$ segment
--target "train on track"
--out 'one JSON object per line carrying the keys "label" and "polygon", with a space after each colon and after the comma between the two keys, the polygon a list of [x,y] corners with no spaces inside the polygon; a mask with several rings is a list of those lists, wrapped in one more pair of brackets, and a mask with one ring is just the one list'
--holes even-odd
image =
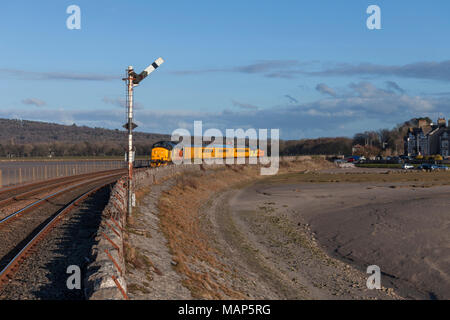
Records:
{"label": "train on track", "polygon": [[170,141],[159,141],[152,146],[151,157],[150,163],[152,167],[162,166],[173,163],[176,160],[181,160],[184,162],[189,162],[198,159],[221,159],[234,158],[232,159],[241,158],[258,158],[264,156],[264,151],[258,148],[242,147],[237,147],[230,145],[199,145],[185,146],[181,144]]}

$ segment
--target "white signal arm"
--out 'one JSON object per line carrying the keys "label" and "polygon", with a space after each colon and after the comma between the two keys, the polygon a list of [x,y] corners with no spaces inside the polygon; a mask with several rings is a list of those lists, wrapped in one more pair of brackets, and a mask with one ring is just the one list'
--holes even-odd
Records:
{"label": "white signal arm", "polygon": [[142,72],[138,75],[136,77],[134,81],[133,82],[134,84],[138,84],[144,79],[151,73],[155,70],[162,64],[164,63],[164,61],[161,57],[156,60],[150,65]]}

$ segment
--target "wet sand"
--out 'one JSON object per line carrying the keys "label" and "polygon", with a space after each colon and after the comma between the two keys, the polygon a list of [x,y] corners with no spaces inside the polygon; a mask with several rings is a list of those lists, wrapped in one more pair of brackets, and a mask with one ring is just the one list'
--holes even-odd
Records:
{"label": "wet sand", "polygon": [[429,187],[425,187],[408,182],[325,182],[319,183],[295,182],[295,179],[278,179],[272,182],[262,181],[242,189],[232,195],[222,207],[227,206],[235,217],[241,216],[240,223],[248,222],[249,212],[261,211],[270,212],[271,216],[286,218],[290,226],[307,226],[313,238],[328,255],[350,265],[364,274],[368,265],[379,265],[382,273],[382,286],[393,289],[399,295],[408,299],[450,299],[450,186],[445,185]]}

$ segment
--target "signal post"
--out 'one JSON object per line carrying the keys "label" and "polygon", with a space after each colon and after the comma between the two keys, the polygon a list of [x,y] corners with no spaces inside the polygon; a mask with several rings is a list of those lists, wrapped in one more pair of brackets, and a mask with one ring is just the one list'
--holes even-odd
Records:
{"label": "signal post", "polygon": [[133,143],[133,130],[138,126],[133,123],[133,93],[134,87],[139,85],[140,82],[144,79],[152,72],[158,68],[164,61],[162,58],[159,58],[139,74],[135,73],[133,67],[129,66],[127,70],[127,77],[122,79],[122,80],[126,81],[127,89],[127,115],[128,121],[123,127],[127,129],[128,135],[128,146],[127,157],[128,167],[127,190],[127,220],[131,217],[132,212],[133,200],[133,164],[134,160]]}

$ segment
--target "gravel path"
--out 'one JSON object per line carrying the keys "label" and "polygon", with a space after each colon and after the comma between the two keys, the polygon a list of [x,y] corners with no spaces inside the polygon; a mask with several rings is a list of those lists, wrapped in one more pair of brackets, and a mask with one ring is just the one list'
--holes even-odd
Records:
{"label": "gravel path", "polygon": [[145,194],[139,205],[139,210],[136,215],[134,224],[128,227],[128,239],[129,245],[136,249],[137,255],[145,255],[147,263],[140,268],[127,263],[127,269],[126,280],[130,299],[139,300],[150,300],[167,299],[171,300],[182,299],[192,299],[191,292],[182,285],[182,278],[174,269],[172,263],[172,256],[168,248],[166,238],[159,228],[159,211],[157,206],[159,198],[162,192],[171,188],[174,184],[174,178],[160,184],[151,185],[151,191]]}

